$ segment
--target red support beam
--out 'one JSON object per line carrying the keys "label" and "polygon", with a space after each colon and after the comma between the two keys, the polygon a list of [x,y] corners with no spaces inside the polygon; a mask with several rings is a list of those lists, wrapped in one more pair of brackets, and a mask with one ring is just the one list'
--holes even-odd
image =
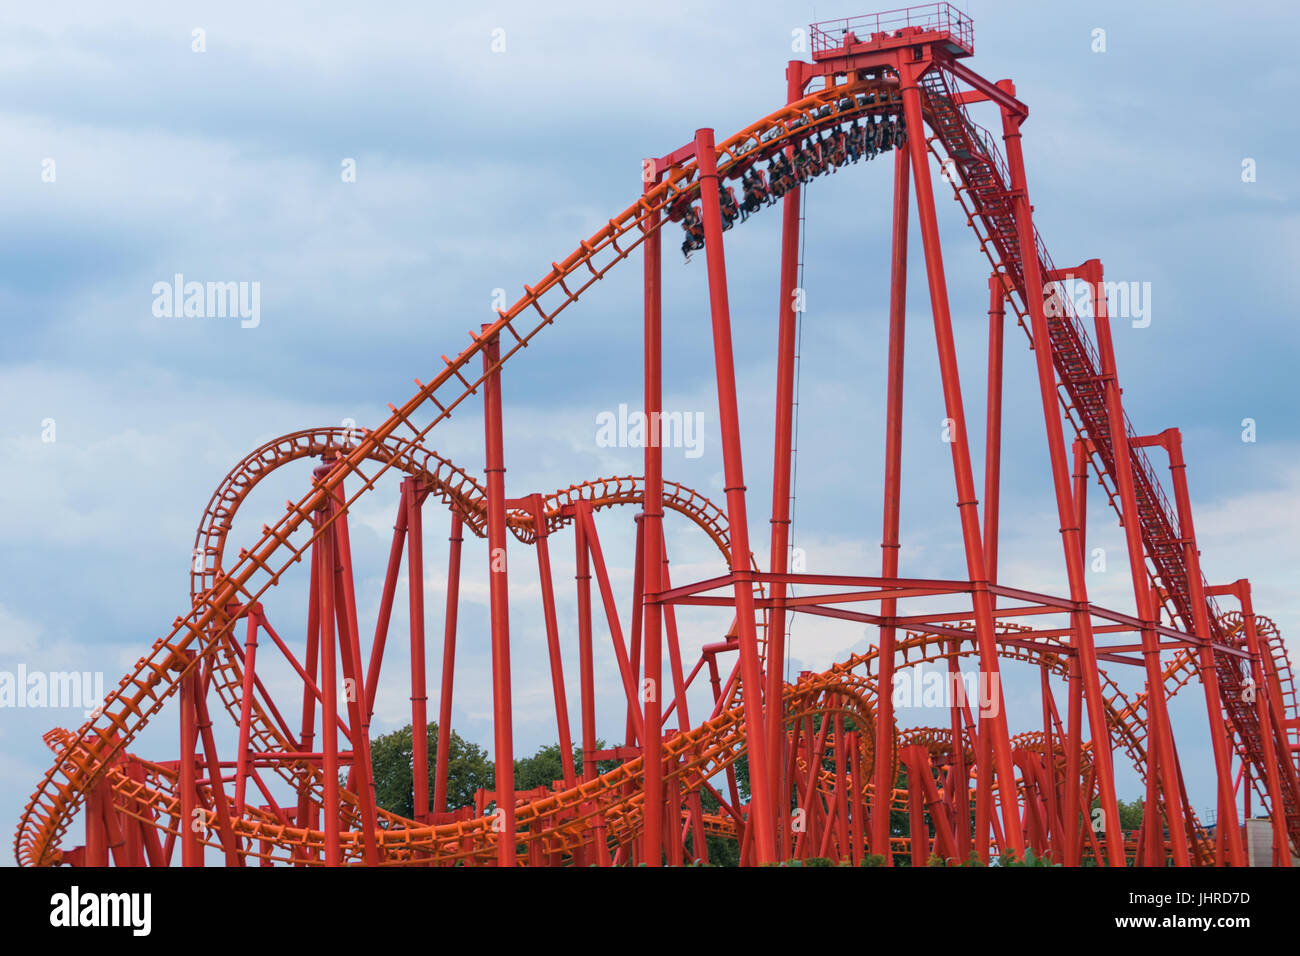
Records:
{"label": "red support beam", "polygon": [[[204,865],[204,851],[200,838],[206,831],[204,812],[198,801],[196,775],[197,746],[198,736],[197,723],[198,669],[192,653],[187,653],[184,658],[187,662],[188,673],[180,680],[179,709],[180,722],[179,793],[180,818],[178,822],[183,867],[200,867]],[[101,856],[97,845],[91,850],[90,834],[88,830],[88,851],[94,860]]]}
{"label": "red support beam", "polygon": [[[1043,282],[1020,148],[1020,114],[1003,109],[1003,125],[1023,275],[1045,424],[1053,485],[1056,499],[1071,599],[1079,608],[1088,602],[1082,556],[1064,440],[1050,338],[1044,307]],[[1073,614],[1076,650],[1083,659],[1084,687],[1103,808],[1107,822],[1118,820],[1109,730],[1105,718],[1090,617],[1081,609]],[[1111,866],[1123,866],[1121,850],[1109,840]]]}
{"label": "red support beam", "polygon": [[[731,571],[734,581],[747,738],[754,741],[766,741],[762,673],[757,638],[737,400],[714,137],[712,129],[700,129],[695,135],[711,310],[728,523],[731,536]],[[774,862],[776,853],[773,800],[766,748],[760,746],[748,750],[752,798],[748,826],[753,833],[757,863]]]}
{"label": "red support beam", "polygon": [[448,565],[441,680],[435,773],[434,809],[439,814],[447,812],[447,790],[449,769],[455,657],[460,583],[461,551],[463,542],[463,521],[460,511],[453,507],[450,520]]}
{"label": "red support beam", "polygon": [[[572,788],[576,782],[576,775],[560,644],[549,549],[548,534],[541,496],[534,494],[529,500],[533,516],[536,538],[535,547],[538,559],[543,614],[557,723],[557,737],[560,748],[561,767],[565,788]],[[457,514],[457,533],[459,533],[459,518]]]}
{"label": "red support beam", "polygon": [[[644,364],[644,410],[649,430],[644,450],[644,498],[641,519],[638,525],[637,577],[645,607],[639,609],[645,656],[644,718],[645,722],[643,797],[646,810],[642,849],[646,864],[655,868],[661,864],[662,840],[661,815],[651,810],[664,804],[662,748],[662,648],[663,604],[659,603],[663,557],[663,470],[661,438],[662,384],[661,234],[657,228],[660,214],[654,212],[647,222],[643,271],[644,293],[643,338]],[[649,194],[657,184],[657,176],[644,183],[644,191]],[[632,710],[629,706],[629,731],[632,727]],[[674,817],[671,828],[676,829],[679,823]]]}
{"label": "red support beam", "polygon": [[516,841],[509,631],[509,603],[506,552],[506,521],[501,387],[499,365],[500,341],[498,336],[488,334],[485,324],[483,345],[485,446],[486,452],[487,506],[493,697],[494,750],[497,807],[495,822],[498,867],[515,866]]}
{"label": "red support beam", "polygon": [[343,485],[339,483],[333,492],[338,517],[332,527],[336,591],[343,599],[336,604],[340,657],[346,689],[344,704],[348,714],[349,735],[355,755],[350,768],[349,781],[354,790],[359,808],[364,859],[368,866],[377,866],[382,858],[378,843],[377,812],[373,768],[371,763],[369,733],[369,710],[364,699],[365,674],[362,668],[360,642],[346,506]]}
{"label": "red support beam", "polygon": [[[407,535],[408,595],[410,656],[410,698],[412,721],[412,742],[414,819],[427,823],[429,811],[428,734],[426,674],[422,506],[414,479],[408,478],[402,483],[401,500],[404,506]],[[446,730],[439,727],[440,736]]]}
{"label": "red support beam", "polygon": [[[1161,436],[1161,443],[1168,455],[1179,525],[1182,534],[1190,595],[1197,632],[1206,641],[1197,648],[1198,671],[1206,701],[1208,725],[1215,762],[1218,802],[1216,836],[1224,842],[1228,861],[1233,866],[1248,866],[1237,816],[1231,776],[1233,752],[1225,720],[1218,675],[1209,641],[1212,637],[1203,575],[1200,565],[1180,431],[1168,428]],[[1099,266],[1094,278],[1094,294],[1100,302],[1104,295]]]}
{"label": "red support beam", "polygon": [[[887,386],[883,537],[882,542],[882,578],[896,578],[899,570],[902,432],[904,364],[910,157],[907,150],[895,150]],[[879,638],[875,739],[877,743],[870,851],[884,856],[886,866],[893,866],[889,827],[889,806],[894,788],[892,751],[894,736],[892,690],[895,661],[895,627],[887,624],[880,627]],[[881,616],[888,618],[897,614],[897,599],[885,596],[881,603]]]}
{"label": "red support beam", "polygon": [[[778,332],[770,564],[773,574],[784,574],[788,569],[792,492],[795,365],[800,296],[798,294],[801,190],[797,185],[786,193],[782,201],[781,255],[778,288]],[[768,702],[767,729],[767,764],[772,770],[774,817],[778,842],[788,825],[783,808],[789,804],[789,782],[775,769],[784,766],[785,724],[777,702],[783,700],[786,631],[785,582],[775,579],[770,588],[772,602],[766,644],[766,680],[765,697]],[[804,63],[793,61],[787,67],[787,103],[802,97]],[[793,162],[794,146],[784,151],[788,161]]]}
{"label": "red support beam", "polygon": [[[1176,865],[1190,865],[1181,794],[1177,782],[1177,758],[1165,700],[1163,672],[1158,641],[1153,625],[1158,622],[1159,612],[1151,591],[1132,469],[1132,455],[1120,393],[1100,262],[1092,259],[1090,272],[1094,316],[1109,431],[1108,435],[1120,501],[1132,582],[1139,617],[1142,622],[1143,657],[1147,673],[1149,737],[1148,759],[1157,778]],[[1013,157],[1013,169],[1021,170],[1018,127],[1009,123],[1008,154]],[[1027,200],[1021,200],[1025,216],[1029,216]],[[1045,319],[1042,324],[1045,336],[1036,342],[1047,342]]]}
{"label": "red support beam", "polygon": [[981,734],[990,733],[1006,838],[1018,855],[1024,848],[1015,793],[1014,774],[995,638],[988,573],[985,562],[950,311],[931,179],[925,143],[922,107],[917,81],[927,64],[900,64],[900,87],[904,105],[913,177],[939,358],[946,414],[950,422],[951,450],[963,540],[975,614],[982,675],[995,690],[997,699],[981,710]]}
{"label": "red support beam", "polygon": [[[342,862],[339,780],[338,775],[338,745],[336,723],[338,718],[335,632],[336,612],[335,576],[332,572],[334,545],[333,528],[330,522],[334,515],[334,502],[331,495],[320,512],[323,532],[316,542],[314,559],[318,569],[317,574],[320,640],[320,684],[322,696],[323,792],[321,811],[323,818],[325,862],[327,866],[339,866]],[[327,463],[316,469],[316,478],[322,478],[331,469]]]}

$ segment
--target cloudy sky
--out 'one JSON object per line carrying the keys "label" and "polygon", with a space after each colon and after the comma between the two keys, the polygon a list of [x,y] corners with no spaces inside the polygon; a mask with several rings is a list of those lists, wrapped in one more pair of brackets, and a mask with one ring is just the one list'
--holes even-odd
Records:
{"label": "cloudy sky", "polygon": [[[823,4],[490,5],[470,11],[425,3],[272,5],[231,1],[216,5],[50,3],[6,10],[0,30],[0,182],[4,182],[0,462],[0,669],[101,671],[108,687],[188,608],[188,566],[195,524],[225,471],[263,440],[306,426],[379,422],[490,317],[495,289],[515,297],[637,196],[641,157],[666,154],[709,125],[723,138],[779,106],[794,31],[814,19],[865,12]],[[1213,583],[1250,577],[1258,609],[1291,635],[1300,627],[1296,373],[1297,222],[1293,63],[1260,57],[1260,38],[1294,32],[1300,20],[1281,3],[1254,4],[1249,17],[1225,16],[1210,4],[1044,4],[971,0],[979,72],[1013,79],[1030,112],[1023,142],[1036,221],[1059,266],[1100,257],[1110,278],[1142,289],[1150,323],[1114,322],[1127,413],[1140,432],[1182,428],[1205,570]],[[890,175],[888,161],[853,167],[808,188],[795,531],[811,572],[878,572]],[[509,365],[504,375],[508,494],[545,492],[596,476],[641,473],[640,451],[597,444],[596,416],[641,401],[639,264],[625,263]],[[914,240],[909,299],[902,572],[940,578],[964,573],[920,242]],[[770,208],[726,236],[751,531],[759,563],[767,563],[780,212]],[[1010,585],[1066,593],[1032,352],[1015,329],[1008,336],[1002,579]],[[666,452],[665,474],[723,501],[704,260],[683,264],[671,232],[665,243],[666,408],[704,415],[702,455]],[[982,434],[987,263],[939,181],[945,261],[972,434]],[[555,740],[533,556],[511,551],[517,754]],[[484,546],[468,542],[454,726],[486,748],[491,744]],[[13,824],[49,760],[41,733],[82,723],[79,709],[0,710],[0,820]],[[259,320],[157,316],[153,287],[179,273],[187,280],[258,283]],[[374,618],[397,492],[391,481],[360,501],[352,517],[363,633]],[[1088,584],[1097,603],[1131,610],[1122,533],[1093,486],[1088,545],[1109,558]],[[1193,684],[1173,705],[1185,775],[1198,811],[1212,806],[1204,707]],[[792,630],[792,671],[821,668],[875,640],[872,633],[799,619]],[[446,562],[446,515],[430,512],[425,532],[431,683],[436,681]],[[307,487],[306,462],[260,485],[236,526],[235,550]],[[373,729],[386,732],[409,722],[401,608]],[[430,442],[464,467],[482,472],[482,423],[474,401]],[[630,618],[631,512],[599,519],[626,629]],[[716,574],[723,564],[697,530],[669,522],[674,581]],[[571,535],[554,543],[567,671],[576,689]],[[299,646],[304,628],[302,581],[290,581],[267,603],[277,628]],[[614,742],[624,731],[608,640],[601,648],[601,737]],[[1012,730],[1036,728],[1036,677],[1008,668]],[[175,716],[168,708],[134,746],[145,757],[174,757]],[[725,618],[682,614],[687,655],[720,636]],[[266,682],[286,700],[301,687],[267,662]],[[1119,758],[1121,796],[1138,796],[1138,780]],[[1140,690],[1141,674],[1114,667],[1122,688]],[[933,710],[912,723],[945,723]]]}

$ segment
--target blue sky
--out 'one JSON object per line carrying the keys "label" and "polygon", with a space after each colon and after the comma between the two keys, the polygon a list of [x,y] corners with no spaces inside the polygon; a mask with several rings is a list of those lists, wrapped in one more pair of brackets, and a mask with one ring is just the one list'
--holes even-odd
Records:
{"label": "blue sky", "polygon": [[[495,288],[513,299],[638,194],[641,157],[664,154],[711,125],[721,139],[779,106],[793,29],[860,8],[670,3],[638,8],[501,4],[461,13],[414,3],[278,5],[231,2],[215,5],[73,3],[6,10],[0,35],[0,182],[4,182],[0,471],[0,670],[101,670],[109,687],[188,606],[188,558],[200,512],[225,471],[261,441],[305,426],[379,422],[488,318]],[[1261,58],[1261,38],[1291,34],[1300,22],[1284,3],[1254,4],[1248,17],[1226,16],[1210,4],[972,3],[978,72],[1013,79],[1030,110],[1023,142],[1036,221],[1058,266],[1100,257],[1111,280],[1151,284],[1151,325],[1114,324],[1126,410],[1140,432],[1182,427],[1205,569],[1212,582],[1251,578],[1257,607],[1290,635],[1300,628],[1296,376],[1297,221],[1294,104],[1300,77],[1290,60]],[[890,165],[880,161],[821,179],[808,189],[795,539],[812,571],[875,573],[879,558]],[[590,477],[640,473],[640,451],[597,446],[595,416],[641,399],[639,264],[625,263],[506,368],[508,493],[546,492]],[[903,573],[939,577],[964,573],[918,232],[912,220],[903,522]],[[780,215],[771,208],[726,235],[752,542],[766,564]],[[1032,353],[1009,331],[1002,580],[1066,593]],[[704,265],[665,251],[666,408],[705,414],[703,455],[666,454],[666,474],[723,501]],[[987,263],[937,181],[948,282],[972,434],[982,433]],[[531,554],[512,551],[517,753],[555,738]],[[455,729],[489,746],[484,548],[468,543]],[[49,760],[40,733],[82,722],[79,711],[0,710],[0,821],[13,822]],[[259,282],[262,321],[155,317],[151,287],[179,272],[194,280]],[[397,494],[391,482],[365,498],[352,515],[363,621],[372,617]],[[1193,684],[1174,705],[1185,775],[1197,808],[1210,806],[1204,709]],[[1094,495],[1088,546],[1108,549],[1108,571],[1089,576],[1094,601],[1129,610],[1122,532]],[[875,639],[868,633],[799,619],[792,634],[794,667],[820,668]],[[259,486],[230,543],[238,549],[307,486],[309,464]],[[476,405],[434,433],[432,444],[466,468],[482,470],[482,429]],[[669,525],[675,582],[718,572],[721,563],[696,531]],[[446,517],[429,515],[426,583],[430,635],[440,632]],[[599,523],[628,626],[631,514]],[[269,604],[278,627],[301,638],[301,582],[288,582]],[[1034,728],[1033,680],[1008,674],[1012,729]],[[173,757],[176,725],[169,710],[138,741],[140,754]],[[385,682],[375,730],[406,724],[405,687]],[[555,546],[563,628],[572,623],[572,544]],[[682,623],[688,649],[717,639],[722,622],[702,613]],[[602,737],[621,735],[616,680],[602,681]],[[1121,770],[1121,795],[1137,796],[1136,776]],[[1242,419],[1257,421],[1257,442],[1241,441]],[[1112,673],[1127,690],[1140,688],[1140,675]],[[58,440],[42,442],[43,420],[55,419]],[[1242,182],[1242,160],[1255,160],[1257,180]],[[1106,52],[1092,52],[1095,28],[1106,30]],[[344,160],[356,161],[356,182],[341,180]],[[577,687],[570,626],[565,661]]]}

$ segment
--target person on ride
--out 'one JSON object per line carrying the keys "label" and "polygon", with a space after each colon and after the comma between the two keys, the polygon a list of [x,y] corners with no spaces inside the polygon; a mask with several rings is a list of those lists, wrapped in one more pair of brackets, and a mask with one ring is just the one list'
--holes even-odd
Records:
{"label": "person on ride", "polygon": [[691,251],[703,248],[704,240],[704,233],[701,219],[695,207],[688,206],[683,214],[682,225],[687,237],[682,244],[682,251],[686,261],[689,262]]}
{"label": "person on ride", "polygon": [[733,187],[727,186],[720,196],[720,213],[723,221],[722,225],[723,231],[730,229],[738,215],[738,209]]}
{"label": "person on ride", "polygon": [[742,222],[746,221],[749,215],[757,209],[758,203],[755,193],[753,175],[752,171],[747,171],[742,178],[742,198],[740,204],[740,213]]}
{"label": "person on ride", "polygon": [[820,175],[827,168],[829,157],[827,151],[824,146],[824,141],[814,137],[810,137],[809,144],[810,155],[812,159],[811,170],[813,176]]}
{"label": "person on ride", "polygon": [[795,167],[800,181],[805,183],[810,179],[813,174],[810,170],[813,159],[808,142],[807,141],[795,152]]}
{"label": "person on ride", "polygon": [[773,173],[773,181],[779,185],[778,196],[782,196],[797,184],[796,175],[789,158],[781,154],[776,158],[779,164],[779,171]]}
{"label": "person on ride", "polygon": [[785,187],[782,163],[782,156],[779,154],[771,160],[768,171],[768,181],[770,185],[770,193],[774,200],[784,195]]}

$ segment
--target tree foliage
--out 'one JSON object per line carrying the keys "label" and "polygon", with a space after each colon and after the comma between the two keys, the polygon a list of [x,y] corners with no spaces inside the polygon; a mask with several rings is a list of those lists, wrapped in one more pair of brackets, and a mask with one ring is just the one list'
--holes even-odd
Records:
{"label": "tree foliage", "polygon": [[[381,808],[406,817],[414,816],[414,779],[413,730],[409,725],[371,740],[371,761],[375,782],[376,802]],[[447,809],[452,810],[473,805],[476,790],[495,790],[495,765],[483,748],[461,737],[452,729],[450,738],[447,783]],[[534,754],[514,761],[514,786],[517,791],[548,787],[563,778],[562,753],[558,743],[540,747]],[[427,734],[428,760],[428,790],[432,805],[439,728],[431,721]],[[597,761],[597,773],[605,773],[619,765],[617,760]],[[582,772],[583,749],[574,747],[574,762],[579,778]],[[605,741],[597,740],[596,749],[605,749]]]}
{"label": "tree foliage", "polygon": [[[371,740],[371,763],[375,781],[376,803],[382,808],[406,817],[414,816],[413,730],[410,724],[398,730]],[[494,766],[483,749],[461,737],[452,730],[449,744],[447,808],[454,809],[472,805],[476,789],[494,787]],[[431,802],[433,792],[439,729],[435,723],[429,723],[427,733],[428,761],[428,785]]]}

